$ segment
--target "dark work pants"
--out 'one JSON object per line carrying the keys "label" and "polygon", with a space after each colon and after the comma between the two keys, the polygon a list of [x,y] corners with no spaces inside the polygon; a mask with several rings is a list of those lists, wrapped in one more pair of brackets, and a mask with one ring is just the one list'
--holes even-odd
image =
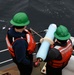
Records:
{"label": "dark work pants", "polygon": [[62,68],[54,68],[50,66],[47,64],[46,67],[46,75],[62,75]]}
{"label": "dark work pants", "polygon": [[13,61],[17,66],[20,73],[20,75],[31,75],[33,68],[33,64],[32,63],[29,65],[25,65],[21,63],[18,63],[15,59],[14,57],[13,60]]}
{"label": "dark work pants", "polygon": [[21,64],[17,64],[17,66],[20,72],[20,75],[31,75],[33,67],[31,66],[33,65],[27,65]]}

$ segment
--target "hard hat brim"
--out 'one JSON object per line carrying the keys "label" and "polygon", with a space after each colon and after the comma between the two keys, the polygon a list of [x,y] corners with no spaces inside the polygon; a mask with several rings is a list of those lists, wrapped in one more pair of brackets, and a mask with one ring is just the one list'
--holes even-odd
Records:
{"label": "hard hat brim", "polygon": [[69,32],[68,35],[66,37],[62,37],[58,36],[55,32],[54,35],[54,36],[56,39],[63,40],[68,40],[71,36],[71,34]]}
{"label": "hard hat brim", "polygon": [[30,23],[29,19],[26,23],[22,23],[20,24],[16,23],[12,20],[9,22],[14,26],[26,26],[30,24]]}

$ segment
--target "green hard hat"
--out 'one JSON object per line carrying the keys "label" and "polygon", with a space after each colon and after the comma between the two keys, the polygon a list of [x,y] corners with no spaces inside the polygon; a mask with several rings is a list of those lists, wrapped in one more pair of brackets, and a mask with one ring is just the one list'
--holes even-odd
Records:
{"label": "green hard hat", "polygon": [[10,22],[13,26],[25,26],[29,24],[30,22],[26,13],[22,12],[20,12],[16,14],[13,16],[13,20],[12,18]]}
{"label": "green hard hat", "polygon": [[68,31],[68,30],[65,26],[61,25],[57,28],[57,29],[55,33],[54,32],[54,37],[57,39],[61,40],[65,40],[69,39],[71,35],[70,34]]}

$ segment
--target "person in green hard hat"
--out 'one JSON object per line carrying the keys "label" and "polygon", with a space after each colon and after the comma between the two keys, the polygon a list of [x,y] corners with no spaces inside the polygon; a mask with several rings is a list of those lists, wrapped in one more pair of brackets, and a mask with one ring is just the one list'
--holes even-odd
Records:
{"label": "person in green hard hat", "polygon": [[66,27],[63,25],[59,25],[57,28],[57,29],[54,34],[55,39],[54,44],[52,47],[51,45],[49,51],[45,60],[46,63],[47,61],[46,68],[46,75],[62,75],[62,69],[67,65],[69,60],[71,56],[73,51],[73,47],[72,43],[70,39],[71,35],[68,30],[67,27]]}
{"label": "person in green hard hat", "polygon": [[12,58],[13,58],[13,61],[17,66],[20,73],[20,75],[31,75],[33,67],[33,57],[32,53],[34,52],[36,47],[36,43],[34,39],[32,34],[31,33],[26,27],[26,26],[30,24],[30,21],[26,13],[22,12],[17,12],[19,13],[16,13],[10,21],[10,24],[13,25],[9,28],[8,29],[6,36],[6,41],[9,52],[10,53]]}

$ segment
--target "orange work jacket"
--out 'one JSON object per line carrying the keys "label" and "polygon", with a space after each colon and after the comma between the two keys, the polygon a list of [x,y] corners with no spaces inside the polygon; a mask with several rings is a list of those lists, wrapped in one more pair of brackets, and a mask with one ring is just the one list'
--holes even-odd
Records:
{"label": "orange work jacket", "polygon": [[15,39],[12,43],[12,45],[10,42],[8,38],[8,35],[6,35],[6,41],[8,48],[9,51],[12,56],[15,57],[15,54],[13,49],[12,46],[15,41],[20,39],[25,40],[27,41],[28,45],[27,52],[28,50],[29,54],[32,54],[35,50],[36,46],[36,42],[35,42],[33,37],[31,33],[26,29],[25,28],[26,33],[27,31],[26,38],[21,38],[23,37]]}
{"label": "orange work jacket", "polygon": [[72,45],[70,40],[67,41],[67,46],[64,47],[58,46],[53,47],[60,51],[62,58],[62,60],[52,60],[47,63],[54,68],[59,68],[65,66],[68,62],[72,54],[73,49],[72,46]]}

